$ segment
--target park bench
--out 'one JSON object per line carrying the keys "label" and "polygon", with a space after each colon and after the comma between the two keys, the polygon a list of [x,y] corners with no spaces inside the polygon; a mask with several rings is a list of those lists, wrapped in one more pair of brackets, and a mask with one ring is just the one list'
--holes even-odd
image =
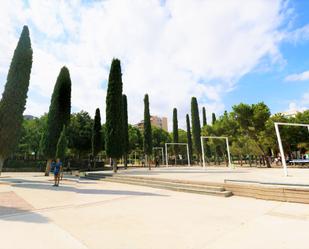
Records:
{"label": "park bench", "polygon": [[299,164],[303,165],[308,164],[309,164],[309,159],[292,159],[294,160],[290,160],[289,163],[294,165]]}

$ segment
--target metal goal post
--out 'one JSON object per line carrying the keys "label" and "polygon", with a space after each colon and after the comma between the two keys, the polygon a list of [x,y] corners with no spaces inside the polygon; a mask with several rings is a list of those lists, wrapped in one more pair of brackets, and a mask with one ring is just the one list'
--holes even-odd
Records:
{"label": "metal goal post", "polygon": [[181,145],[186,146],[187,152],[188,166],[190,166],[190,161],[189,148],[187,143],[165,143],[165,151],[166,167],[168,167],[168,155],[167,146],[170,145]]}
{"label": "metal goal post", "polygon": [[226,142],[228,158],[228,163],[230,168],[232,168],[232,166],[230,152],[228,138],[229,137],[217,136],[201,136],[200,139],[201,139],[202,153],[203,168],[206,168],[205,159],[205,155],[204,148],[203,139],[210,139],[208,138],[217,139],[224,139]]}
{"label": "metal goal post", "polygon": [[280,135],[279,126],[294,126],[307,127],[309,133],[309,124],[291,123],[274,122],[276,133],[277,138],[279,147],[279,150],[281,155],[281,159],[283,167],[285,177],[286,176],[288,176],[287,166],[286,163],[285,156],[282,144],[281,136]]}

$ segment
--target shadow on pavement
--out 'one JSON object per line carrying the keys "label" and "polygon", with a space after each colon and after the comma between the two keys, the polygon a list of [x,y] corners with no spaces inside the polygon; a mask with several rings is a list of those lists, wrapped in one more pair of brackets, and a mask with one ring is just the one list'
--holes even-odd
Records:
{"label": "shadow on pavement", "polygon": [[92,194],[113,195],[123,195],[142,196],[166,196],[166,195],[144,192],[133,191],[119,190],[114,190],[94,189],[83,189],[69,186],[61,185],[58,187],[53,187],[52,185],[46,184],[41,184],[25,183],[22,183],[18,184],[11,185],[14,187],[23,188],[36,189],[40,189],[49,190],[57,192],[60,191],[73,192],[79,194]]}
{"label": "shadow on pavement", "polygon": [[44,181],[39,181],[33,180],[35,181],[29,180],[28,180],[20,178],[14,178],[9,177],[5,178],[0,178],[0,182],[13,183],[28,183],[26,182],[33,183],[44,183]]}
{"label": "shadow on pavement", "polygon": [[0,219],[8,221],[16,221],[34,223],[45,223],[49,222],[48,218],[45,217],[37,213],[32,212],[31,210],[16,208],[12,207],[0,206]]}

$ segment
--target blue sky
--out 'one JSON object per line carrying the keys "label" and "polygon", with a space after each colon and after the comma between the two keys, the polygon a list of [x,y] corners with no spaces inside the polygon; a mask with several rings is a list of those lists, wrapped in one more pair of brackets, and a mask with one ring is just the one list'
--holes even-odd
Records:
{"label": "blue sky", "polygon": [[190,112],[190,98],[195,95],[198,99],[200,108],[205,106],[209,115],[214,111],[218,116],[225,110],[231,110],[232,106],[241,102],[252,103],[263,101],[268,105],[273,113],[308,109],[309,105],[309,1],[303,0],[294,1],[276,0],[225,1],[201,0],[182,1],[176,0],[109,0],[103,1],[67,0],[42,1],[36,0],[3,0],[0,12],[0,35],[7,38],[0,40],[0,92],[2,92],[11,58],[23,25],[29,26],[34,54],[28,101],[25,113],[38,116],[48,111],[51,93],[60,68],[65,65],[69,68],[72,80],[72,111],[86,110],[93,116],[96,107],[100,107],[104,118],[106,87],[110,62],[115,56],[121,60],[123,73],[124,91],[128,95],[129,120],[132,124],[143,118],[143,98],[145,93],[149,94],[152,114],[166,116],[171,120],[173,107],[178,108],[179,113],[180,127],[185,127],[185,114]]}
{"label": "blue sky", "polygon": [[[235,90],[229,93],[226,98],[226,104],[231,110],[231,106],[240,101],[247,103],[255,103],[259,101],[263,101],[269,105],[273,113],[280,112],[287,110],[290,103],[295,103],[299,109],[308,108],[309,104],[307,101],[303,107],[301,104],[301,99],[304,93],[309,92],[309,77],[307,80],[290,82],[284,79],[289,75],[301,73],[309,70],[309,39],[305,39],[295,42],[282,42],[279,47],[281,53],[285,61],[285,65],[281,67],[275,66],[268,71],[256,72],[251,72],[240,79]],[[294,16],[292,19],[294,29],[303,27],[309,24],[309,1],[303,0],[291,1],[289,3],[294,10]]]}

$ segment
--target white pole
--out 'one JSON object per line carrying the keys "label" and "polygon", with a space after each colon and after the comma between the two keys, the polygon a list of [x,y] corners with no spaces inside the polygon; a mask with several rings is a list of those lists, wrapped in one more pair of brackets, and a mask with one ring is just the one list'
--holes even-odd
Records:
{"label": "white pole", "polygon": [[201,139],[202,153],[202,158],[203,166],[204,170],[206,166],[205,164],[205,160],[204,156],[205,158],[204,152],[203,137],[199,138]]}
{"label": "white pole", "polygon": [[166,161],[166,167],[168,167],[168,159],[167,146],[167,142],[165,145],[165,149],[166,159],[165,157]]}
{"label": "white pole", "polygon": [[188,162],[188,166],[192,166],[190,164],[190,159],[189,150],[188,143],[186,147],[187,147],[187,156]]}
{"label": "white pole", "polygon": [[228,138],[226,138],[227,151],[228,155],[229,166],[231,169],[232,166],[230,154],[229,145]]}
{"label": "white pole", "polygon": [[281,159],[284,171],[284,175],[287,176],[288,176],[287,167],[285,159],[284,151],[283,148],[280,134],[278,126],[278,123],[275,123],[275,128],[278,142],[279,146],[280,153],[281,155]]}
{"label": "white pole", "polygon": [[164,154],[163,147],[161,148],[162,156],[162,164],[164,164]]}

